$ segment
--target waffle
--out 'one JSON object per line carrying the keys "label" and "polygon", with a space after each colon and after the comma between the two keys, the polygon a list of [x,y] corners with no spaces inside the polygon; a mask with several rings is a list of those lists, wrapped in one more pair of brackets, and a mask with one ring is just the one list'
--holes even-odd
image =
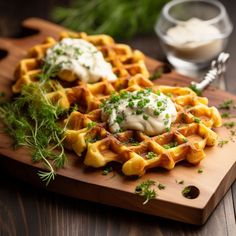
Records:
{"label": "waffle", "polygon": [[[76,105],[76,110],[73,110],[63,122],[66,127],[64,143],[66,148],[75,152],[80,158],[84,158],[84,165],[100,168],[111,162],[117,162],[121,163],[123,173],[128,176],[133,175],[141,176],[149,169],[157,167],[161,167],[168,170],[173,169],[176,163],[185,160],[194,165],[198,164],[206,155],[204,151],[206,146],[214,146],[217,142],[217,136],[212,128],[221,126],[221,117],[218,111],[215,107],[209,107],[207,98],[197,96],[191,89],[179,87],[161,86],[154,85],[149,79],[149,74],[144,62],[144,57],[142,53],[136,50],[133,51],[129,46],[122,44],[116,44],[112,38],[106,35],[102,35],[90,36],[84,33],[71,33],[65,32],[61,34],[61,39],[66,37],[81,38],[93,44],[102,52],[105,59],[111,63],[113,71],[117,76],[117,80],[112,82],[103,78],[98,82],[91,84],[79,81],[66,81],[66,78],[55,78],[62,84],[54,91],[50,92],[45,95],[51,102],[58,105],[64,109],[70,110],[72,106]],[[159,91],[170,97],[175,105],[177,112],[177,117],[170,130],[156,136],[148,136],[140,131],[128,130],[118,133],[112,134],[109,130],[108,125],[102,121],[102,111],[100,106],[111,94],[123,91],[136,91],[145,89],[150,87],[153,92]],[[24,85],[37,82],[37,75],[41,73],[41,66],[46,50],[57,42],[52,38],[48,38],[41,44],[37,45],[28,51],[27,58],[21,60],[15,72],[16,82],[12,87],[13,93],[19,93]]]}

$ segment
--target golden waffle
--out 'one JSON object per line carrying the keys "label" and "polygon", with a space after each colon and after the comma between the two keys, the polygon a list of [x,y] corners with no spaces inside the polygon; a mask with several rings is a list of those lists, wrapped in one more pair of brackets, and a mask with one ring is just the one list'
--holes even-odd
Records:
{"label": "golden waffle", "polygon": [[[221,125],[221,118],[216,108],[207,106],[207,99],[199,97],[191,90],[187,88],[183,88],[163,86],[154,86],[154,88],[160,90],[165,94],[172,95],[172,100],[175,104],[178,112],[177,118],[170,131],[154,137],[150,137],[139,131],[134,131],[130,130],[115,134],[109,133],[107,125],[101,121],[101,109],[97,109],[85,114],[77,111],[71,113],[69,117],[65,122],[67,123],[66,140],[65,138],[66,147],[75,151],[78,156],[85,152],[84,164],[98,168],[104,166],[108,163],[114,161],[122,163],[122,170],[125,175],[143,175],[148,168],[161,167],[168,169],[174,168],[175,164],[180,161],[185,160],[192,164],[197,164],[205,157],[204,148],[207,146],[214,146],[217,141],[217,136],[215,132],[210,129],[213,127],[217,127]],[[95,124],[90,122],[97,122],[91,129],[88,124]]]}
{"label": "golden waffle", "polygon": [[[221,126],[221,118],[218,111],[215,107],[208,107],[208,102],[207,98],[199,97],[191,90],[187,88],[164,86],[156,86],[148,79],[149,75],[143,59],[142,53],[136,50],[132,51],[127,45],[121,44],[116,44],[111,37],[104,35],[89,36],[84,33],[62,33],[61,38],[69,37],[80,38],[88,41],[96,46],[103,54],[106,60],[111,63],[114,72],[119,77],[116,81],[111,82],[104,79],[93,84],[89,84],[79,81],[76,83],[61,83],[57,90],[46,94],[47,99],[67,110],[76,104],[77,110],[72,112],[64,122],[66,126],[65,137],[65,147],[73,151],[79,156],[83,156],[85,165],[97,168],[104,166],[108,163],[113,161],[121,163],[124,175],[143,175],[147,169],[158,167],[162,167],[169,170],[173,168],[177,162],[184,160],[194,165],[199,163],[205,156],[204,148],[207,146],[214,146],[217,141],[217,135],[211,128]],[[164,94],[169,96],[174,103],[177,111],[177,119],[169,131],[157,136],[150,137],[139,131],[129,130],[119,133],[114,134],[110,133],[107,124],[102,121],[100,104],[113,93],[117,93],[121,90],[134,91],[140,90],[146,88],[151,88],[154,92],[158,90]],[[47,49],[55,44],[55,40],[51,38],[47,38],[44,43],[37,45],[30,50],[27,58],[21,60],[17,68],[15,73],[17,81],[13,87],[13,92],[17,93],[21,91],[23,85],[38,81],[36,75],[41,72],[40,68]]]}

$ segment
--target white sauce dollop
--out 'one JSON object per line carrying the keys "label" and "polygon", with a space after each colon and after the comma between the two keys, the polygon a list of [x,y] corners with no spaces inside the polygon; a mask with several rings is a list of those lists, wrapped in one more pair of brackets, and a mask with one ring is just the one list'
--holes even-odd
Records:
{"label": "white sauce dollop", "polygon": [[129,129],[130,130],[137,130],[141,131],[150,136],[157,135],[165,132],[170,129],[171,123],[175,121],[177,114],[177,112],[174,104],[169,97],[159,92],[154,93],[149,90],[140,90],[142,91],[128,92],[123,92],[119,95],[111,95],[110,99],[105,102],[102,107],[102,119],[108,123],[110,131],[113,133],[118,132]]}
{"label": "white sauce dollop", "polygon": [[106,62],[101,52],[97,50],[95,46],[88,42],[82,39],[65,38],[59,42],[52,47],[47,50],[46,54],[45,61],[50,65],[60,66],[60,70],[68,70],[72,72],[81,80],[85,82],[96,82],[102,78],[106,78],[107,80],[112,81],[117,79],[116,75],[112,71],[112,65]]}

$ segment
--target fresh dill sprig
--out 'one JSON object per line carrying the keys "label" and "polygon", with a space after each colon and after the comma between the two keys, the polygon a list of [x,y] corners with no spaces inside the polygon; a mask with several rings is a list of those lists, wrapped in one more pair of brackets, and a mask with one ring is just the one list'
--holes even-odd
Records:
{"label": "fresh dill sprig", "polygon": [[64,138],[64,129],[57,124],[58,119],[64,112],[58,105],[54,105],[46,96],[47,92],[57,89],[50,79],[55,75],[55,68],[51,67],[46,70],[43,66],[42,73],[40,76],[40,81],[32,83],[23,87],[20,95],[11,101],[5,101],[0,104],[0,118],[5,125],[6,132],[13,138],[14,144],[15,147],[22,146],[28,147],[32,152],[32,158],[33,162],[37,162],[42,161],[47,169],[47,172],[41,171],[38,173],[40,178],[48,185],[50,181],[54,179],[56,174],[56,169],[64,166],[66,159],[66,157],[62,143]]}
{"label": "fresh dill sprig", "polygon": [[160,0],[156,1],[150,0],[141,1],[131,0],[127,1],[113,0],[72,0],[69,6],[66,7],[62,6],[56,6],[52,12],[52,19],[57,22],[73,30],[77,31],[86,32],[90,34],[94,34],[105,33],[117,38],[129,38],[136,34],[146,34],[154,31],[154,25],[162,8],[169,0]]}
{"label": "fresh dill sprig", "polygon": [[135,192],[135,193],[139,195],[144,197],[145,199],[146,200],[142,203],[145,204],[151,199],[155,199],[157,195],[155,190],[150,188],[152,187],[151,186],[155,185],[155,181],[149,179],[141,183],[137,186],[136,185]]}

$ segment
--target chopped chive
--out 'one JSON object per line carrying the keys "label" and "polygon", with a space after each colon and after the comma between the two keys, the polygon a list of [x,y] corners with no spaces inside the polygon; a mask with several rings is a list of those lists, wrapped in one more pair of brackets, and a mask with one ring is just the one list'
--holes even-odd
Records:
{"label": "chopped chive", "polygon": [[146,158],[148,159],[152,159],[157,156],[156,155],[154,152],[153,152],[149,152],[146,154]]}
{"label": "chopped chive", "polygon": [[198,170],[198,173],[203,173],[203,171],[200,167]]}
{"label": "chopped chive", "polygon": [[158,184],[158,188],[159,190],[163,190],[167,187],[166,186],[160,183]]}
{"label": "chopped chive", "polygon": [[144,120],[148,120],[149,116],[145,114],[144,113],[143,118]]}
{"label": "chopped chive", "polygon": [[114,170],[113,169],[111,166],[107,166],[107,168],[106,166],[102,172],[102,175],[107,175]]}
{"label": "chopped chive", "polygon": [[87,125],[87,128],[90,129],[96,125],[98,123],[91,121],[93,122],[89,122]]}

